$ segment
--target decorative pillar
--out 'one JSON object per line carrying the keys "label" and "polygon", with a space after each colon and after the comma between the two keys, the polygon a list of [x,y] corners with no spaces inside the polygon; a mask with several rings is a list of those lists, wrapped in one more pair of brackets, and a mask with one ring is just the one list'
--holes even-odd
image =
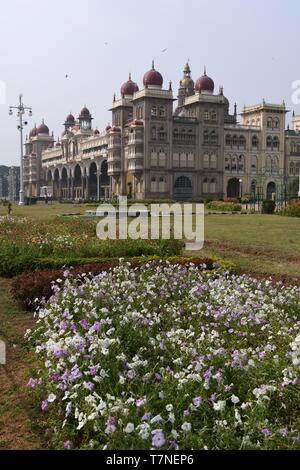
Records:
{"label": "decorative pillar", "polygon": [[71,175],[70,180],[70,199],[73,200],[74,200],[74,179]]}
{"label": "decorative pillar", "polygon": [[100,199],[100,184],[101,172],[100,174],[97,170],[97,201],[101,200]]}
{"label": "decorative pillar", "polygon": [[87,201],[89,198],[89,177],[86,173],[86,180],[85,195],[84,197]]}

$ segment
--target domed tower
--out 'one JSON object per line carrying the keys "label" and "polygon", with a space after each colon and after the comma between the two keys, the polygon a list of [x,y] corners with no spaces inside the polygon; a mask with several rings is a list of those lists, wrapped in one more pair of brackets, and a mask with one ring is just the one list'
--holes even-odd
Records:
{"label": "domed tower", "polygon": [[123,98],[127,98],[131,99],[134,94],[135,93],[139,91],[139,89],[138,85],[134,82],[132,81],[131,77],[131,73],[129,73],[129,79],[121,86],[121,90],[120,90],[122,99]]}
{"label": "domed tower", "polygon": [[72,113],[68,113],[70,114],[66,117],[66,119],[64,123],[65,131],[66,131],[75,126],[75,118]]}
{"label": "domed tower", "polygon": [[187,62],[183,71],[183,77],[180,81],[180,85],[178,91],[178,107],[182,107],[184,104],[185,97],[195,94],[194,82],[191,77],[191,70],[188,62]]}
{"label": "domed tower", "polygon": [[80,126],[81,129],[86,130],[91,130],[92,126],[92,119],[93,119],[89,110],[86,106],[84,106],[81,111],[79,116],[78,119]]}
{"label": "domed tower", "polygon": [[214,92],[214,86],[215,88],[214,82],[206,73],[206,66],[204,69],[204,74],[196,81],[195,90],[200,94],[211,94],[211,96]]}

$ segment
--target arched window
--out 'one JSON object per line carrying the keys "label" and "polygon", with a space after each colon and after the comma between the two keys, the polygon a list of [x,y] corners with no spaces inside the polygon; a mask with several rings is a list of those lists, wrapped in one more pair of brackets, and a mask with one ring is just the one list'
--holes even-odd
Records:
{"label": "arched window", "polygon": [[241,135],[239,138],[239,147],[244,148],[245,148],[246,144],[246,140],[245,137]]}
{"label": "arched window", "polygon": [[211,146],[212,145],[216,145],[217,143],[217,135],[215,131],[212,131],[210,137]]}
{"label": "arched window", "polygon": [[152,177],[151,180],[151,192],[157,192],[157,181],[155,177]]}
{"label": "arched window", "polygon": [[164,127],[161,127],[159,130],[159,138],[160,140],[164,140],[166,137],[166,133]]}
{"label": "arched window", "polygon": [[212,154],[210,158],[210,168],[212,169],[216,169],[217,165],[217,158],[216,154]]}
{"label": "arched window", "polygon": [[151,166],[153,167],[157,167],[158,160],[157,157],[157,152],[153,150],[151,153]]}
{"label": "arched window", "polygon": [[151,109],[151,117],[156,117],[157,115],[157,108],[156,106],[152,106]]}
{"label": "arched window", "polygon": [[297,162],[296,165],[295,170],[295,174],[298,175],[299,175],[300,171],[300,162]]}
{"label": "arched window", "polygon": [[291,175],[295,175],[295,164],[294,162],[290,162],[289,169],[290,176]]}
{"label": "arched window", "polygon": [[230,172],[230,166],[231,168],[230,162],[231,164],[231,159],[229,157],[225,157],[225,170],[226,172]]}
{"label": "arched window", "polygon": [[253,136],[252,139],[252,147],[256,149],[258,148],[258,138],[257,136]]}
{"label": "arched window", "polygon": [[273,128],[273,122],[272,118],[268,118],[267,123],[267,127],[271,129]]}
{"label": "arched window", "polygon": [[273,127],[275,128],[279,128],[279,119],[278,118],[274,118],[273,123]]}
{"label": "arched window", "polygon": [[232,144],[233,146],[237,146],[238,144],[238,140],[237,135],[234,135],[232,139]]}
{"label": "arched window", "polygon": [[151,136],[152,140],[156,140],[157,138],[157,131],[156,127],[152,127],[151,132]]}
{"label": "arched window", "polygon": [[207,145],[209,142],[209,133],[206,129],[204,132],[204,145]]}
{"label": "arched window", "polygon": [[203,193],[208,193],[208,179],[206,178],[204,178],[203,183]]}
{"label": "arched window", "polygon": [[175,128],[174,131],[174,139],[177,140],[178,140],[179,136],[179,132],[178,128]]}
{"label": "arched window", "polygon": [[272,146],[273,140],[271,136],[267,136],[267,138],[266,142],[267,148],[272,148]]}
{"label": "arched window", "polygon": [[187,163],[187,167],[190,168],[194,168],[194,155],[193,153],[189,153],[188,156]]}
{"label": "arched window", "polygon": [[257,173],[257,158],[256,156],[252,156],[251,159],[251,173]]}
{"label": "arched window", "polygon": [[235,156],[231,157],[231,172],[237,172],[237,158],[238,157]]}
{"label": "arched window", "polygon": [[160,106],[159,109],[159,117],[163,118],[164,117],[166,116],[166,110],[164,106]]}
{"label": "arched window", "polygon": [[232,144],[232,142],[231,135],[227,134],[225,140],[225,145],[227,146],[231,146]]}
{"label": "arched window", "polygon": [[245,160],[243,155],[240,155],[238,158],[238,172],[239,172],[243,173],[245,169]]}
{"label": "arched window", "polygon": [[256,193],[256,187],[257,185],[256,180],[252,180],[250,188],[251,195],[254,196]]}
{"label": "arched window", "polygon": [[207,154],[205,154],[203,158],[203,168],[205,169],[209,169],[210,161],[209,155]]}
{"label": "arched window", "polygon": [[273,139],[273,148],[275,149],[279,149],[279,140],[277,136],[276,135]]}
{"label": "arched window", "polygon": [[159,180],[159,186],[158,191],[161,192],[166,192],[166,181],[164,177],[160,177]]}
{"label": "arched window", "polygon": [[215,192],[216,194],[216,181],[215,179],[211,179],[210,184],[210,193],[214,194]]}
{"label": "arched window", "polygon": [[159,156],[158,166],[162,168],[166,166],[166,156],[164,151],[160,149]]}

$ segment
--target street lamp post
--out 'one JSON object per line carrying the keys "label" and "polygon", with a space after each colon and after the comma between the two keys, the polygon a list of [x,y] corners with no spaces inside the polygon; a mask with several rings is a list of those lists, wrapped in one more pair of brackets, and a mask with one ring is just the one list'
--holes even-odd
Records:
{"label": "street lamp post", "polygon": [[28,125],[27,121],[23,121],[23,116],[27,110],[30,117],[32,116],[32,108],[24,105],[22,101],[22,93],[19,96],[19,102],[17,106],[9,106],[9,115],[13,115],[13,110],[17,110],[17,115],[19,119],[19,123],[17,127],[20,132],[20,184],[19,201],[19,205],[24,205],[24,189],[23,166],[23,132],[24,126]]}

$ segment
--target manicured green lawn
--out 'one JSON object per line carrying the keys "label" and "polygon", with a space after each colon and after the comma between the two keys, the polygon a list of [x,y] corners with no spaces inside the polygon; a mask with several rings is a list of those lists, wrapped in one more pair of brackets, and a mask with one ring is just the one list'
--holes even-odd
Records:
{"label": "manicured green lawn", "polygon": [[[205,246],[200,255],[214,255],[226,258],[233,261],[243,270],[262,273],[298,276],[300,272],[300,219],[296,218],[283,217],[275,215],[240,215],[206,215],[205,222]],[[43,221],[51,219],[63,214],[79,214],[90,208],[83,204],[37,204],[39,205],[21,207],[13,205],[13,215],[23,216]],[[7,209],[0,205],[0,215],[4,215]],[[83,234],[85,220],[82,219]]]}

